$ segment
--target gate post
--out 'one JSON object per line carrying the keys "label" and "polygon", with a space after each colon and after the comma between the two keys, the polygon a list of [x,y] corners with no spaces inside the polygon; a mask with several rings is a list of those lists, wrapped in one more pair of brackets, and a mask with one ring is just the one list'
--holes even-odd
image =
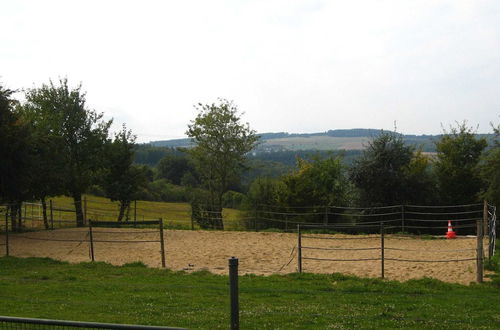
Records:
{"label": "gate post", "polygon": [[477,268],[477,277],[476,279],[478,283],[482,283],[483,281],[483,228],[482,219],[478,219],[477,222],[477,260],[476,264]]}

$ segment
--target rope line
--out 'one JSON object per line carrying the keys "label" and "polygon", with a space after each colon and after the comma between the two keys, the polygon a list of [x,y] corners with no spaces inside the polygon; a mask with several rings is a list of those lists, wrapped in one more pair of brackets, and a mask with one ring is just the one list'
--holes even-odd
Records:
{"label": "rope line", "polygon": [[349,262],[362,261],[372,261],[381,260],[381,258],[369,258],[351,259],[338,259],[320,258],[306,257],[302,257],[302,259],[314,260],[321,261],[325,261],[340,262],[345,261]]}
{"label": "rope line", "polygon": [[[409,218],[405,218],[405,221],[412,221],[431,222],[445,222],[449,220],[447,219],[419,219]],[[453,222],[474,221],[480,220],[483,218],[475,217],[477,218],[472,218],[454,219],[448,219]]]}
{"label": "rope line", "polygon": [[380,237],[379,236],[371,237],[338,237],[340,238],[332,237],[322,237],[316,236],[302,235],[302,238],[321,239],[341,240],[357,240],[376,239],[380,239]]}
{"label": "rope line", "polygon": [[390,258],[385,258],[385,260],[395,261],[404,262],[438,262],[436,263],[443,262],[457,262],[468,261],[477,260],[477,258],[458,259],[448,260],[420,260],[408,259]]}
{"label": "rope line", "polygon": [[455,208],[466,207],[481,206],[484,204],[480,203],[474,203],[476,204],[471,204],[453,205],[443,205],[439,206],[425,205],[414,205],[408,204],[410,205],[404,205],[405,207],[424,208]]}
{"label": "rope line", "polygon": [[294,252],[296,247],[294,246],[291,251],[290,256],[291,257],[289,261],[280,268],[278,272],[282,271],[282,270],[290,264],[295,257],[294,253],[292,252]]}
{"label": "rope line", "polygon": [[404,251],[417,252],[434,253],[438,253],[457,252],[475,251],[477,250],[473,248],[469,249],[455,249],[443,250],[433,251],[429,251],[414,249],[393,248],[389,247],[384,247],[385,250]]}
{"label": "rope line", "polygon": [[99,243],[152,243],[161,242],[158,240],[149,240],[133,241],[129,240],[125,241],[113,240],[93,240],[94,243],[98,242]]}
{"label": "rope line", "polygon": [[469,211],[457,212],[419,212],[409,211],[405,210],[405,213],[411,214],[426,215],[448,215],[467,214],[478,213],[482,213],[482,210]]}
{"label": "rope line", "polygon": [[52,239],[42,238],[38,238],[23,236],[18,235],[17,237],[18,237],[31,240],[49,241],[70,242],[79,242],[82,240],[74,239]]}
{"label": "rope line", "polygon": [[303,246],[300,248],[305,249],[323,250],[338,251],[336,250],[340,251],[345,250],[354,251],[373,250],[378,250],[382,249],[380,247],[376,248],[330,248],[312,247],[307,247]]}

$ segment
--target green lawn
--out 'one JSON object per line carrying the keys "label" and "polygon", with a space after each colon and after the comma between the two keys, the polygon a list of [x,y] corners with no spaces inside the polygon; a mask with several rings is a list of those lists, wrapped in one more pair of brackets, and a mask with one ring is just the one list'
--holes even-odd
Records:
{"label": "green lawn", "polygon": [[[120,267],[102,263],[69,264],[47,259],[2,257],[0,261],[0,315],[120,323],[176,326],[197,329],[227,329],[229,325],[229,300],[228,277],[215,275],[204,272],[189,274],[164,270],[146,268],[137,263]],[[286,276],[275,276],[265,277],[248,275],[240,277],[240,323],[242,329],[256,329],[401,328],[419,329],[426,328],[458,329],[479,328],[500,328],[500,287],[490,284],[465,286],[445,283],[430,279],[416,280],[403,283],[338,275],[291,274]]]}

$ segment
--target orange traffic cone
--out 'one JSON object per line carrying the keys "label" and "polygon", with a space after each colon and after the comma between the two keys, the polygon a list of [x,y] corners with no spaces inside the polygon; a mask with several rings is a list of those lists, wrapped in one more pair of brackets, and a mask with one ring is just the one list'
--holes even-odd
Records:
{"label": "orange traffic cone", "polygon": [[452,239],[456,238],[456,234],[453,230],[451,222],[451,220],[449,220],[448,223],[448,229],[446,234],[446,238],[448,239]]}

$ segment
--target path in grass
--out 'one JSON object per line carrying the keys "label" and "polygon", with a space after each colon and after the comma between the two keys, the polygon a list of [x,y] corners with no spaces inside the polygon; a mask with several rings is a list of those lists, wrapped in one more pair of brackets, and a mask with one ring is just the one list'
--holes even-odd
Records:
{"label": "path in grass", "polygon": [[[198,271],[207,270],[216,274],[226,273],[226,260],[233,255],[240,258],[241,273],[264,275],[293,273],[297,271],[296,250],[292,251],[298,242],[295,234],[283,233],[165,230],[166,257],[167,267],[174,270]],[[156,229],[140,229],[94,228],[93,236],[96,241],[107,241],[94,243],[95,260],[120,265],[128,262],[141,261],[152,267],[161,267],[159,235]],[[10,255],[21,257],[46,257],[73,262],[89,261],[88,229],[84,228],[14,234],[10,236]],[[385,240],[386,258],[393,258],[413,260],[450,260],[475,258],[475,239],[435,240],[412,238],[400,239],[389,236]],[[400,281],[427,276],[449,282],[468,284],[476,279],[475,260],[461,262],[439,262],[425,263],[385,261],[385,274],[386,278]],[[362,259],[379,258],[380,237],[376,235],[367,236],[329,235],[308,235],[332,239],[303,239],[303,245],[323,248],[360,249],[355,251],[341,250],[336,251],[308,249],[303,251],[303,257],[338,259]],[[356,262],[340,262],[304,260],[303,266],[304,272],[319,273],[331,273],[336,272],[366,277],[380,277],[381,261],[375,260]],[[133,241],[154,241],[143,243],[133,243]],[[70,243],[64,240],[78,240]],[[411,251],[401,251],[397,249],[406,249]],[[108,243],[113,240],[121,242]]]}

